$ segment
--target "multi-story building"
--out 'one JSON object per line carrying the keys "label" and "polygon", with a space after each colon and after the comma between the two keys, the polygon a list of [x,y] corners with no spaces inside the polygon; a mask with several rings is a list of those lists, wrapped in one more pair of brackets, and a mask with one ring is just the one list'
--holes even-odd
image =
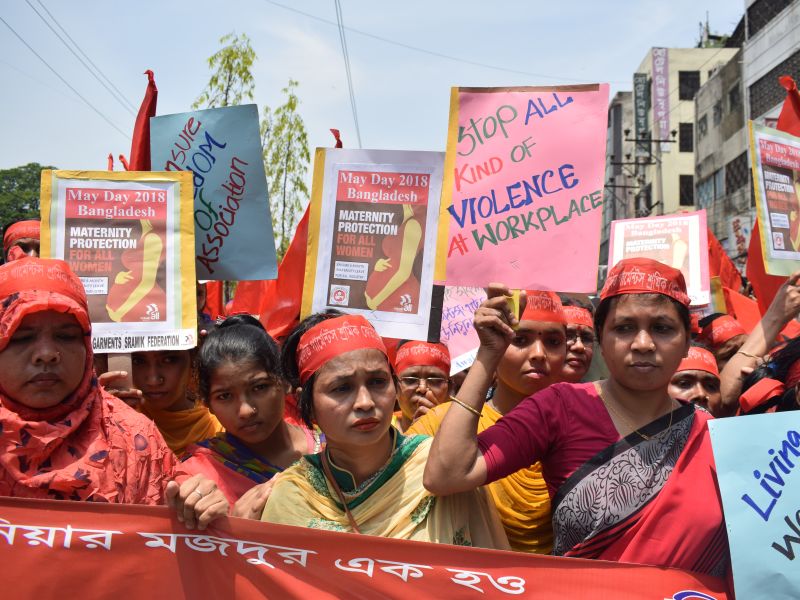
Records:
{"label": "multi-story building", "polygon": [[[626,140],[630,137],[633,126],[633,112],[632,91],[621,91],[616,93],[609,106],[606,155],[605,188],[603,210],[603,225],[600,250],[600,265],[606,265],[608,261],[608,245],[611,220],[633,218],[633,198],[635,186],[635,175],[633,167],[633,143]],[[604,279],[604,271],[600,278]]]}
{"label": "multi-story building", "polygon": [[800,0],[745,0],[745,15],[727,42],[727,46],[741,46],[741,50],[724,65],[714,70],[698,92],[695,101],[695,144],[696,206],[707,210],[709,226],[739,267],[744,269],[750,235],[755,218],[755,204],[749,158],[748,119],[774,126],[785,96],[785,91],[778,83],[779,76],[790,75],[797,80],[800,75]]}
{"label": "multi-story building", "polygon": [[746,125],[743,87],[742,82],[742,53],[740,49],[726,64],[716,69],[698,92],[695,99],[695,189],[695,207],[706,209],[709,227],[717,238],[722,242],[730,256],[736,260],[739,267],[743,268],[754,215],[754,206],[748,157],[748,133]]}
{"label": "multi-story building", "polygon": [[754,121],[771,123],[778,115],[786,92],[778,83],[778,78],[783,75],[790,75],[797,80],[800,76],[800,0],[746,0],[746,32],[743,53],[742,76],[744,88],[747,92],[747,102],[745,106],[745,117]]}
{"label": "multi-story building", "polygon": [[719,67],[729,62],[737,52],[738,48],[711,47],[707,48],[652,48],[640,64],[635,78],[647,78],[649,97],[646,103],[647,114],[642,123],[648,128],[643,132],[640,125],[635,132],[637,143],[636,153],[639,157],[640,164],[636,166],[640,189],[636,195],[635,212],[639,217],[672,213],[682,209],[693,209],[695,205],[695,161],[694,156],[695,96],[700,88]]}

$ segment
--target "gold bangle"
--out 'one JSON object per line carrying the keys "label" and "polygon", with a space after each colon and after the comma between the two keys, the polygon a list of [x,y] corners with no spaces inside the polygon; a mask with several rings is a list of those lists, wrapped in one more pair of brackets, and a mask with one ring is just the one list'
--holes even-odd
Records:
{"label": "gold bangle", "polygon": [[481,416],[481,412],[474,408],[461,401],[454,396],[450,396],[450,400],[456,403],[480,418]]}
{"label": "gold bangle", "polygon": [[755,355],[750,354],[741,350],[737,350],[736,354],[742,354],[742,355],[759,361],[763,361],[763,358]]}

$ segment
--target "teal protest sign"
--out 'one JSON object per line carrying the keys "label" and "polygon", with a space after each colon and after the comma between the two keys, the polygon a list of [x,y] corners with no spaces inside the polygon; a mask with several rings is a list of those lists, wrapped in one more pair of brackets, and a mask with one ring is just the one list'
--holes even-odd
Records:
{"label": "teal protest sign", "polygon": [[276,279],[277,266],[266,179],[263,165],[257,106],[252,104],[161,116],[150,118],[152,170],[171,171],[192,171],[194,187],[194,213],[197,279],[213,280],[253,280]]}
{"label": "teal protest sign", "polygon": [[[709,424],[731,553],[735,590],[738,598],[800,598],[800,411],[711,420]],[[715,500],[696,497],[697,509],[702,510],[703,502]]]}

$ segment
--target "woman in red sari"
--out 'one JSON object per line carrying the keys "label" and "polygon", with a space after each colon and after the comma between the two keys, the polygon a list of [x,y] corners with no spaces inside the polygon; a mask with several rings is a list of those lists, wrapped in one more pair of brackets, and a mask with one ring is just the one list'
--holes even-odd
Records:
{"label": "woman in red sari", "polygon": [[608,380],[583,384],[558,383],[526,399],[491,427],[476,436],[478,416],[497,365],[514,332],[515,319],[509,314],[503,286],[491,286],[488,300],[475,313],[475,327],[481,339],[478,355],[457,397],[462,410],[449,410],[437,435],[426,466],[424,484],[434,494],[449,494],[491,482],[540,460],[553,502],[554,554],[673,567],[719,576],[724,575],[730,561],[707,424],[710,414],[668,397],[669,380],[690,347],[689,300],[681,271],[648,259],[627,259],[617,264],[609,273],[595,317],[595,327],[609,372]]}

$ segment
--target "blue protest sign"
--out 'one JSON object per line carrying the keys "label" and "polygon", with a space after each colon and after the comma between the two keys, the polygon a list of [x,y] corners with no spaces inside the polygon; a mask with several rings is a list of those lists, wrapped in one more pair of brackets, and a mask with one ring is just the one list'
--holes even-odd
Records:
{"label": "blue protest sign", "polygon": [[[735,590],[738,598],[800,598],[800,412],[779,413],[711,420],[709,424],[731,553]],[[701,511],[703,502],[715,500],[696,498],[697,508]]]}
{"label": "blue protest sign", "polygon": [[263,164],[257,106],[252,104],[161,116],[150,118],[152,170],[192,171],[194,188],[194,213],[197,278],[215,280],[253,280],[276,279],[277,266],[266,179]]}

